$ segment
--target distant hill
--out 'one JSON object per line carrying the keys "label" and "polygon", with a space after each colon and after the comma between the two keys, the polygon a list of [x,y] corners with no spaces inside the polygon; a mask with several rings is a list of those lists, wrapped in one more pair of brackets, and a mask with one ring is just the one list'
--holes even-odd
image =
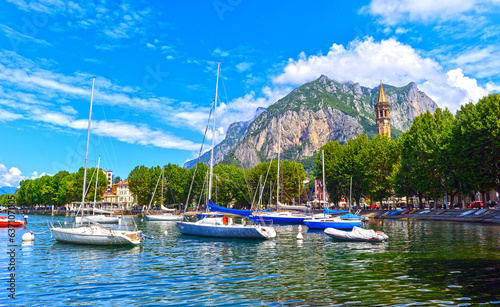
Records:
{"label": "distant hill", "polygon": [[[232,124],[227,131],[226,139],[216,147],[214,157],[215,163],[234,164],[248,168],[252,167],[261,162],[269,161],[276,158],[278,146],[278,118],[281,118],[282,126],[281,153],[283,159],[310,164],[319,148],[328,142],[336,140],[343,143],[363,133],[367,134],[370,139],[376,135],[375,114],[374,106],[377,102],[379,87],[369,88],[353,82],[339,83],[324,76],[299,87],[263,111],[250,122]],[[414,118],[428,110],[433,113],[438,106],[435,102],[424,93],[419,90],[413,81],[402,87],[395,87],[387,84],[383,85],[387,100],[390,104],[391,130],[391,137],[396,138],[410,127]],[[193,166],[196,160],[186,162],[185,167]],[[211,152],[206,152],[204,157],[207,161]]]}
{"label": "distant hill", "polygon": [[7,187],[1,187],[0,190],[0,195],[7,194],[11,194],[15,193],[18,188],[14,187],[10,187],[6,186]]}

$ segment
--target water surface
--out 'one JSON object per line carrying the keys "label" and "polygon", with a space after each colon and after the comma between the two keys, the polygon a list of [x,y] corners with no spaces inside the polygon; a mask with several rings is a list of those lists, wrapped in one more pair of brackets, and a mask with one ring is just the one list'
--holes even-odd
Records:
{"label": "water surface", "polygon": [[[391,239],[383,244],[336,242],[320,232],[309,232],[303,226],[304,240],[297,241],[298,226],[277,226],[278,237],[272,240],[262,241],[199,238],[179,234],[174,222],[152,222],[136,219],[139,229],[154,238],[134,247],[111,247],[87,246],[59,243],[52,239],[48,230],[47,221],[70,221],[67,217],[33,216],[29,218],[28,228],[16,230],[16,300],[7,299],[8,278],[7,229],[0,229],[0,240],[3,251],[0,255],[0,276],[2,280],[0,306],[30,305],[35,306],[96,305],[116,306],[135,305],[208,306],[407,306],[414,305],[445,306],[490,305],[500,304],[500,226],[422,221],[400,221],[396,220],[372,221],[370,227],[387,233]],[[30,229],[39,234],[33,244],[21,244],[21,235]]]}

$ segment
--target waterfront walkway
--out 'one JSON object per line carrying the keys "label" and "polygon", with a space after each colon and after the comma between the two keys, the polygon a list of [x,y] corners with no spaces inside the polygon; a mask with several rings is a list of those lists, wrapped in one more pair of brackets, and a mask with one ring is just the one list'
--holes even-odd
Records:
{"label": "waterfront walkway", "polygon": [[390,219],[413,220],[427,220],[438,221],[461,222],[487,223],[500,224],[500,209],[471,209],[467,210],[463,209],[421,209],[409,211],[412,212],[407,214],[389,215],[393,211],[381,210],[363,210],[360,215],[374,219]]}

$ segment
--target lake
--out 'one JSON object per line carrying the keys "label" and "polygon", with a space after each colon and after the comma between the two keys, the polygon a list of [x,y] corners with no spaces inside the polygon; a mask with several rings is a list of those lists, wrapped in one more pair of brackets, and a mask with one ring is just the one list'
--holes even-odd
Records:
{"label": "lake", "polygon": [[[0,255],[1,292],[0,306],[45,306],[90,305],[121,306],[134,305],[193,306],[404,306],[417,305],[448,306],[489,305],[500,304],[500,226],[492,225],[421,221],[375,220],[370,222],[370,228],[383,231],[391,238],[385,243],[336,242],[321,232],[310,232],[303,226],[304,240],[297,241],[298,226],[276,226],[278,235],[274,240],[262,241],[199,238],[179,234],[175,223],[142,221],[136,218],[139,229],[153,238],[133,247],[107,247],[75,245],[55,242],[48,231],[47,222],[70,221],[69,217],[30,215],[27,229],[16,229],[15,280],[15,300],[8,298],[9,276],[8,229],[0,229],[2,251]],[[21,236],[29,230],[40,233],[33,244],[21,243]]]}

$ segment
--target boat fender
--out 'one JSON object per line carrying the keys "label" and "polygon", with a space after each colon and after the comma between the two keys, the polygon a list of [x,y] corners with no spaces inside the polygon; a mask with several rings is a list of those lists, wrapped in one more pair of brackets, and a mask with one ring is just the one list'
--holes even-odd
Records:
{"label": "boat fender", "polygon": [[302,231],[302,227],[300,224],[298,228],[298,233],[296,238],[299,240],[302,240],[303,238]]}
{"label": "boat fender", "polygon": [[34,233],[31,231],[27,232],[29,233],[25,233],[22,237],[22,241],[34,241],[35,239]]}

